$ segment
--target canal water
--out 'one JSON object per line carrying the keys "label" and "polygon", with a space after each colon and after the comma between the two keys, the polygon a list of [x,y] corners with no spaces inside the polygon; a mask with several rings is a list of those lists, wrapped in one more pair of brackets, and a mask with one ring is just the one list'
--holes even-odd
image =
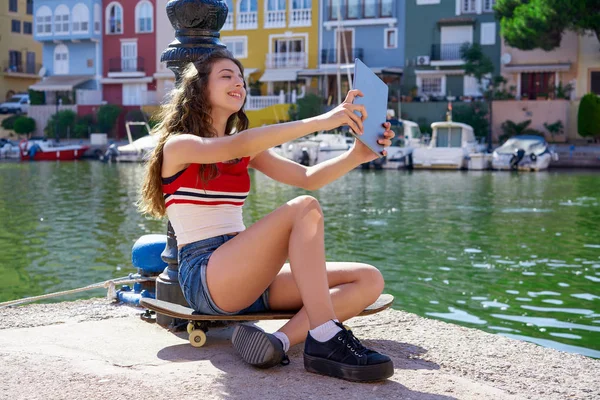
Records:
{"label": "canal water", "polygon": [[[326,246],[328,260],[368,262],[380,268],[386,280],[386,292],[396,295],[394,307],[424,316],[536,343],[540,345],[600,358],[600,173],[585,171],[553,171],[538,173],[399,171],[355,171],[313,194],[320,200],[326,219]],[[66,163],[0,163],[0,302],[80,287],[135,272],[131,265],[131,247],[140,235],[165,232],[165,223],[140,216],[135,205],[144,169],[138,164],[103,164],[93,161]],[[253,187],[245,207],[245,222],[249,225],[289,199],[308,192],[279,184],[252,170]],[[91,291],[61,300],[104,295],[106,291]]]}

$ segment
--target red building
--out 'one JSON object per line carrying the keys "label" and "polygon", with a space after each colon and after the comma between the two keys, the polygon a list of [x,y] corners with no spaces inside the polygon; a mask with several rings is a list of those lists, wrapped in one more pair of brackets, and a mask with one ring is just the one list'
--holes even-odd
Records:
{"label": "red building", "polygon": [[103,92],[103,98],[107,103],[121,106],[125,110],[119,119],[116,131],[118,137],[123,137],[125,131],[124,127],[125,117],[132,110],[139,110],[143,106],[158,104],[156,96],[156,82],[153,76],[156,71],[156,0],[103,0],[103,76],[102,80]]}

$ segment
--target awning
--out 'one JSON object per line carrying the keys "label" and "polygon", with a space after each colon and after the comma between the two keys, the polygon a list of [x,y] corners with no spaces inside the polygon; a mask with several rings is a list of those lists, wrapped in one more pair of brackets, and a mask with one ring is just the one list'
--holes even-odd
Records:
{"label": "awning", "polygon": [[413,72],[417,75],[432,75],[436,76],[449,75],[464,75],[466,70],[462,69],[440,69],[438,70],[432,69],[428,70],[416,70]]}
{"label": "awning", "polygon": [[266,69],[264,73],[259,80],[261,82],[279,82],[296,81],[298,74],[298,70],[292,69]]}
{"label": "awning", "polygon": [[507,64],[502,67],[505,72],[550,72],[565,71],[569,71],[571,67],[571,63],[559,63],[555,64]]}
{"label": "awning", "polygon": [[475,18],[469,17],[459,17],[461,16],[457,17],[442,18],[437,21],[438,25],[474,25],[476,21]]}
{"label": "awning", "polygon": [[[329,67],[331,68],[311,69],[306,69],[298,71],[298,76],[331,76],[337,74],[337,67]],[[403,69],[399,67],[372,67],[371,69],[374,73],[379,74],[388,74],[403,75]],[[340,66],[340,73],[343,75],[347,74],[347,70],[350,69],[350,73],[353,74],[354,72],[354,64],[348,64],[346,65]]]}
{"label": "awning", "polygon": [[247,77],[252,74],[256,73],[257,72],[261,70],[258,68],[245,68],[244,71],[244,76]]}
{"label": "awning", "polygon": [[377,74],[399,75],[403,75],[403,69],[399,67],[375,67],[370,69]]}
{"label": "awning", "polygon": [[42,81],[30,86],[29,89],[37,91],[68,91],[73,90],[73,88],[81,84],[94,79],[94,75],[55,75],[44,78]]}

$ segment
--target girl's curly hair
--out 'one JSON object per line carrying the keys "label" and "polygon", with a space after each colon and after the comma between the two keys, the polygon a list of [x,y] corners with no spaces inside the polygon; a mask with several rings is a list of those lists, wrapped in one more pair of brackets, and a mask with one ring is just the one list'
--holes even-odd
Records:
{"label": "girl's curly hair", "polygon": [[[165,216],[166,210],[162,187],[161,171],[162,167],[164,146],[168,139],[172,136],[184,133],[196,135],[202,137],[213,137],[217,136],[211,116],[211,106],[209,101],[208,84],[213,65],[219,60],[226,59],[233,61],[238,67],[243,75],[243,66],[227,49],[217,49],[197,61],[189,64],[183,71],[180,83],[170,92],[170,101],[162,105],[156,117],[160,122],[150,133],[158,136],[157,145],[146,163],[146,171],[141,190],[141,198],[139,204],[139,208],[141,212],[160,218]],[[231,135],[244,130],[248,128],[248,119],[243,110],[245,103],[237,113],[230,116],[227,122],[225,133]],[[216,164],[200,165],[199,178],[205,182],[217,176]]]}

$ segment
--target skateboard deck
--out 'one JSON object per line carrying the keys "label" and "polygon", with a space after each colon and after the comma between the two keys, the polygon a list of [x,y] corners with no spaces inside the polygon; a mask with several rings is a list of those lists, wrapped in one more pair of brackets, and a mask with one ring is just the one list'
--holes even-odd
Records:
{"label": "skateboard deck", "polygon": [[[208,330],[208,323],[215,321],[249,321],[272,320],[291,319],[298,311],[281,311],[273,312],[251,313],[239,315],[212,315],[198,314],[192,309],[188,307],[166,301],[148,298],[141,298],[140,305],[154,312],[174,318],[188,320],[189,322],[187,327],[190,343],[195,347],[202,347],[206,341],[206,336],[205,334]],[[358,316],[366,316],[380,312],[390,307],[394,300],[394,296],[387,294],[382,294],[375,302],[363,310]]]}

